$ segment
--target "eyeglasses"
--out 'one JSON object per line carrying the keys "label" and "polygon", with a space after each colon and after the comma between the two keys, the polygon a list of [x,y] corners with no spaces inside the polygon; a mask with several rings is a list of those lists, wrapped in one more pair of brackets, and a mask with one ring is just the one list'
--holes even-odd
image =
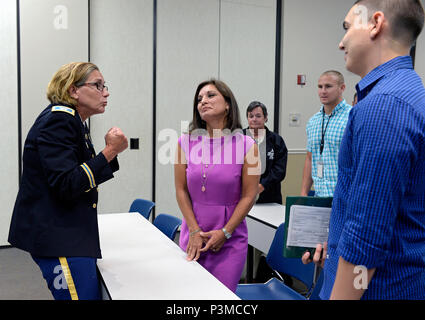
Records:
{"label": "eyeglasses", "polygon": [[104,88],[105,89],[109,92],[108,86],[106,86],[98,82],[95,82],[91,83],[85,83],[80,86],[89,85],[95,86],[98,91],[103,92]]}

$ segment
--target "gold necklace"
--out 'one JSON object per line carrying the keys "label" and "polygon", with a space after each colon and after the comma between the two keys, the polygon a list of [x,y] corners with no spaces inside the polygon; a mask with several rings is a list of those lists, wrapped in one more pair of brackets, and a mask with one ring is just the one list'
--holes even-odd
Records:
{"label": "gold necklace", "polygon": [[[208,170],[204,172],[204,166],[202,163],[202,184],[201,191],[204,192],[206,191],[206,182],[208,177],[206,173],[207,173]],[[207,163],[205,166],[205,169],[209,169],[209,165]]]}
{"label": "gold necklace", "polygon": [[[202,156],[201,161],[202,169],[201,184],[202,182],[201,190],[202,192],[206,192],[206,184],[208,177],[208,173],[216,164],[213,159],[213,163],[210,167],[208,164],[203,165],[204,153],[204,136],[202,139]],[[220,147],[220,151],[223,152],[226,144],[230,142],[227,141],[226,143],[226,140],[222,147]],[[223,138],[224,137],[220,137],[220,146],[221,144],[221,138]],[[229,140],[232,141],[232,135]],[[213,149],[213,155],[214,153],[214,147]],[[204,172],[204,166],[206,170]],[[207,139],[206,136],[205,139]],[[214,160],[214,155],[213,158]]]}
{"label": "gold necklace", "polygon": [[[201,191],[204,192],[206,191],[206,182],[208,177],[207,172],[214,167],[215,163],[214,163],[210,168],[208,164],[203,165],[204,151],[204,136],[202,139],[202,156],[201,160],[202,170],[201,182],[202,184]],[[207,169],[208,170],[204,171],[204,165],[206,170]]]}
{"label": "gold necklace", "polygon": [[[205,164],[205,166],[203,162],[204,158],[204,140],[208,139],[203,137],[202,140],[202,156],[201,161],[202,169],[201,184],[202,182],[201,190],[202,192],[206,192],[206,184],[208,177],[208,171],[213,168],[215,164],[213,160],[213,165]],[[208,141],[208,146],[209,148],[210,141]],[[204,172],[204,165],[206,170]],[[214,155],[213,158],[214,160]]]}

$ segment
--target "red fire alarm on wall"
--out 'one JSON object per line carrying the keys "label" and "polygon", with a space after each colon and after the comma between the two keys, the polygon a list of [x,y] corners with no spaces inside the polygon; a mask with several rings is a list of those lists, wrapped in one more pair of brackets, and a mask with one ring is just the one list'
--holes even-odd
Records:
{"label": "red fire alarm on wall", "polygon": [[302,86],[306,85],[306,75],[297,75],[297,84]]}

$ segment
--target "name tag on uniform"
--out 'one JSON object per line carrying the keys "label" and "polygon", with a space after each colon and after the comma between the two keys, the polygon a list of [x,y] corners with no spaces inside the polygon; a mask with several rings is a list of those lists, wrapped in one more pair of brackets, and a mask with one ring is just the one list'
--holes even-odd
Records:
{"label": "name tag on uniform", "polygon": [[319,161],[317,165],[317,175],[319,178],[323,178],[324,167],[324,163],[321,161]]}

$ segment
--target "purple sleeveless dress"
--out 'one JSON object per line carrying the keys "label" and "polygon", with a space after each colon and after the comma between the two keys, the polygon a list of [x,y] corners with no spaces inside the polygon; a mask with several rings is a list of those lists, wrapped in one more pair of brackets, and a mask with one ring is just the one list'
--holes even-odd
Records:
{"label": "purple sleeveless dress", "polygon": [[[187,164],[186,174],[188,188],[195,216],[201,230],[205,232],[222,229],[231,217],[241,197],[241,182],[242,169],[245,155],[255,142],[253,139],[240,133],[235,133],[230,136],[215,138],[210,138],[203,136],[196,136],[182,135],[179,139],[179,143],[186,156]],[[222,248],[216,253],[210,250],[201,254],[198,262],[231,290],[235,292],[243,270],[246,258],[248,245],[248,235],[246,221],[244,220],[234,231],[231,238],[225,242]],[[189,237],[189,230],[183,218],[180,237],[180,247],[186,252]],[[204,185],[206,191],[202,191]]]}

